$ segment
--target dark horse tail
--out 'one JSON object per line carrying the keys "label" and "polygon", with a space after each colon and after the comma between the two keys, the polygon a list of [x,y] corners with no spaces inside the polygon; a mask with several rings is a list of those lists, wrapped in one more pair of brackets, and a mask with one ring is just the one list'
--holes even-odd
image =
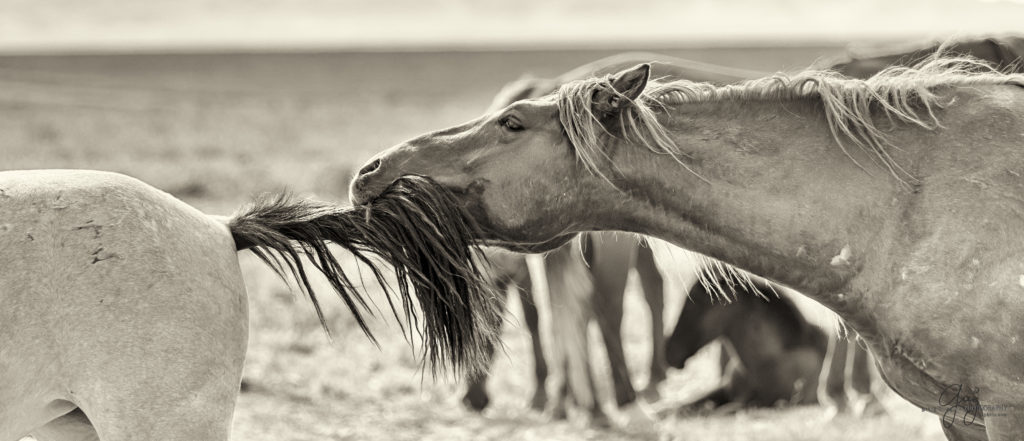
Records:
{"label": "dark horse tail", "polygon": [[[479,235],[478,227],[446,190],[425,178],[407,177],[399,180],[377,200],[365,207],[340,207],[327,203],[298,199],[283,194],[259,199],[230,218],[227,223],[238,250],[250,250],[284,279],[289,274],[310,298],[325,331],[328,327],[308,275],[309,266],[323,274],[354,316],[361,329],[372,341],[377,342],[364,319],[373,303],[345,273],[342,265],[328,246],[332,243],[348,251],[359,262],[370,268],[375,279],[383,288],[390,308],[410,342],[415,330],[423,339],[424,363],[430,363],[432,373],[449,368],[456,372],[467,370],[471,374],[486,366],[486,349],[497,338],[502,308],[500,296],[495,296],[482,268],[474,241]],[[383,262],[393,267],[397,281],[390,281],[387,269]]]}

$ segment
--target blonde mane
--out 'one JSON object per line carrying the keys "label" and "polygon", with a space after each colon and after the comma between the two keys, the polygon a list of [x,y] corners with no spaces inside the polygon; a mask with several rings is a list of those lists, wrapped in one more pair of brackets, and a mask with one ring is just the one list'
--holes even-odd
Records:
{"label": "blonde mane", "polygon": [[[830,130],[839,148],[860,167],[843,143],[846,139],[865,151],[903,184],[916,183],[916,178],[897,163],[888,152],[893,146],[875,122],[875,113],[893,122],[915,125],[931,130],[941,127],[934,111],[949,103],[937,90],[946,87],[1011,84],[1024,86],[1024,75],[1002,73],[983,61],[963,56],[949,57],[937,53],[913,67],[892,66],[865,80],[848,78],[829,70],[811,70],[792,75],[778,74],[733,85],[723,86],[680,80],[665,82],[651,81],[642,95],[618,115],[623,137],[628,141],[645,147],[653,152],[670,156],[685,167],[681,152],[657,117],[657,110],[666,110],[673,105],[727,101],[781,101],[799,99],[816,99],[821,103]],[[597,90],[614,91],[608,76],[566,83],[556,93],[560,120],[580,160],[590,171],[604,177],[598,164],[611,163],[602,145],[607,132],[597,115],[592,112],[593,98]]]}
{"label": "blonde mane", "polygon": [[[669,156],[692,172],[683,160],[684,155],[658,118],[658,112],[670,112],[673,105],[730,101],[780,101],[813,98],[821,103],[830,131],[838,146],[858,167],[864,168],[851,156],[844,143],[845,138],[866,152],[904,185],[913,184],[918,180],[894,160],[888,151],[894,147],[874,120],[881,115],[891,122],[915,125],[931,130],[941,127],[934,110],[949,104],[948,98],[938,92],[941,88],[983,85],[1011,84],[1024,86],[1024,75],[1001,73],[983,61],[968,57],[946,57],[941,51],[912,67],[890,67],[865,80],[848,78],[829,70],[811,70],[792,75],[780,74],[726,86],[680,80],[668,82],[650,81],[641,95],[618,116],[621,135],[628,142],[642,146],[655,153]],[[607,76],[566,83],[556,93],[560,121],[580,161],[593,173],[609,181],[599,166],[604,163],[614,171],[614,166],[603,145],[611,135],[592,110],[595,91],[612,91],[611,78]],[[720,281],[729,280],[758,292],[748,273],[711,257],[695,254],[695,260],[702,269],[698,280],[713,297],[728,300],[735,297],[737,287]]]}

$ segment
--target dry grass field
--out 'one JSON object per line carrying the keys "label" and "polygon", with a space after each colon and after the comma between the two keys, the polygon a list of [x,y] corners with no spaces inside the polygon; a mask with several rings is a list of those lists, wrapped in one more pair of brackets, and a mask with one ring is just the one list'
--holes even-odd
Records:
{"label": "dry grass field", "polygon": [[[35,57],[0,57],[0,169],[83,168],[111,170],[133,175],[212,213],[228,213],[256,193],[284,188],[343,203],[352,170],[376,152],[411,136],[476,117],[501,85],[525,72],[549,76],[610,53],[597,51],[568,52],[155,55]],[[326,302],[335,338],[328,342],[309,305],[247,254],[242,256],[253,319],[244,390],[235,413],[235,440],[557,440],[561,439],[806,440],[943,440],[936,418],[892,398],[890,415],[860,420],[844,416],[827,422],[820,408],[758,410],[708,418],[669,419],[646,429],[592,429],[573,422],[551,422],[525,408],[533,386],[527,336],[512,318],[506,332],[507,355],[499,356],[491,384],[492,407],[481,416],[462,410],[460,383],[450,378],[421,377],[418,362],[394,323],[382,319],[375,324],[382,342],[380,350],[365,339],[338,302]],[[772,50],[737,49],[667,51],[671,55],[740,67],[768,70],[796,69],[839,49],[826,47]],[[705,390],[715,382],[710,353],[705,362],[671,375],[658,407],[667,408]],[[637,384],[644,385],[646,311],[633,287],[627,298],[626,346]]]}

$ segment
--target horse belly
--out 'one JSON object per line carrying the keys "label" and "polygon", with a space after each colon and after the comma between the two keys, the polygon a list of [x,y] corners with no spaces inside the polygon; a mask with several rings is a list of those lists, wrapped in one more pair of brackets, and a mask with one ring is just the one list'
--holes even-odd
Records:
{"label": "horse belly", "polygon": [[[66,399],[87,411],[114,390],[123,392],[128,400],[153,394],[186,394],[220,382],[237,382],[247,341],[247,305],[234,245],[226,228],[181,202],[138,181],[118,175],[90,172],[0,172],[0,335],[0,400],[9,411],[0,411],[0,428],[21,426],[27,416],[42,412],[49,403]],[[178,378],[173,385],[163,378]]]}

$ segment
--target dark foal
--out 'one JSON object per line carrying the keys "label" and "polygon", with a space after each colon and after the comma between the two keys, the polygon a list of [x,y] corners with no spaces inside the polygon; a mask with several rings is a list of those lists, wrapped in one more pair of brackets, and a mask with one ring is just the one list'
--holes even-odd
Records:
{"label": "dark foal", "polygon": [[824,331],[806,320],[791,300],[784,296],[777,297],[774,291],[763,283],[755,282],[759,294],[740,284],[735,284],[736,298],[726,305],[715,301],[702,284],[698,283],[692,288],[673,333],[667,340],[666,355],[670,367],[682,368],[690,358],[706,345],[716,340],[722,342],[722,380],[718,387],[706,395],[683,407],[690,410],[725,408],[729,409],[751,406],[772,406],[780,403],[799,404],[817,404],[817,385],[829,339]]}

